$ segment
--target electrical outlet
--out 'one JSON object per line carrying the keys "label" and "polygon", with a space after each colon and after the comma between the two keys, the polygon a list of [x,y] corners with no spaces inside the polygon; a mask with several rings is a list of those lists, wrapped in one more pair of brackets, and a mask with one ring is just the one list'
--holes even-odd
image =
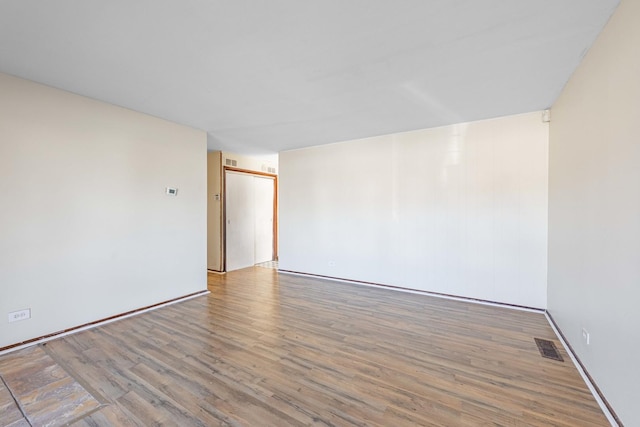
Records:
{"label": "electrical outlet", "polygon": [[10,323],[13,322],[24,320],[31,318],[31,309],[25,309],[23,310],[16,311],[8,314],[8,320]]}
{"label": "electrical outlet", "polygon": [[588,331],[584,328],[582,330],[582,337],[585,344],[589,345],[590,343],[590,335]]}

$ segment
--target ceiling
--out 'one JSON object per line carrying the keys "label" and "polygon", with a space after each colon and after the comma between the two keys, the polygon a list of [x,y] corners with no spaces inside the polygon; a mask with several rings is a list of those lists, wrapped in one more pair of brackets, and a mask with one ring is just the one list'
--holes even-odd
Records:
{"label": "ceiling", "polygon": [[616,7],[620,0],[269,0],[55,0],[0,0],[0,71],[208,131],[208,148],[247,154],[259,154],[550,108],[567,80]]}

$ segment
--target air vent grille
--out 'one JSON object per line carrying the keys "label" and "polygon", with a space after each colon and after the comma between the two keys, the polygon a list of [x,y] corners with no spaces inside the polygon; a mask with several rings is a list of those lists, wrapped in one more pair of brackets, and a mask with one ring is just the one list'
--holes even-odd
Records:
{"label": "air vent grille", "polygon": [[237,160],[232,159],[228,158],[226,158],[225,162],[226,166],[230,166],[235,167],[237,166]]}
{"label": "air vent grille", "polygon": [[552,341],[538,338],[534,338],[534,339],[542,357],[548,358],[559,361],[563,362],[563,359],[555,345]]}

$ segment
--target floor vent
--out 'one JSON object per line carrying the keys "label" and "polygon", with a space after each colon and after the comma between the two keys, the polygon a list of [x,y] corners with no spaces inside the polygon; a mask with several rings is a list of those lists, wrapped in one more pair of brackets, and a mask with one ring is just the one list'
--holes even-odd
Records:
{"label": "floor vent", "polygon": [[562,357],[558,351],[555,345],[552,341],[538,338],[534,338],[537,346],[540,352],[543,357],[553,359],[559,361],[564,361]]}

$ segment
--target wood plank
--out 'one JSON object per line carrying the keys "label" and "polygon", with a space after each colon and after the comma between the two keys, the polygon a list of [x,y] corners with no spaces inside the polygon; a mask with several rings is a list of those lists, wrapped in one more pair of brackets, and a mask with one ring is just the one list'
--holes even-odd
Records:
{"label": "wood plank", "polygon": [[133,417],[124,412],[121,408],[113,405],[109,405],[102,408],[97,411],[82,418],[71,424],[75,427],[94,427],[107,426],[130,427],[143,427],[143,424],[136,423],[133,419]]}
{"label": "wood plank", "polygon": [[22,414],[10,392],[5,386],[4,381],[0,380],[0,426],[4,427],[9,426],[28,425]]}
{"label": "wood plank", "polygon": [[[37,353],[10,360],[2,356],[0,363],[21,387],[38,382],[46,386],[60,380],[60,366],[88,389],[98,392],[103,406],[76,422],[78,426],[113,425],[192,425],[281,426],[285,425],[450,426],[503,425],[556,426],[605,426],[609,424],[573,365],[540,357],[533,337],[555,340],[562,356],[569,360],[542,314],[310,278],[279,274],[272,269],[250,268],[222,275],[209,274],[210,294],[52,341],[46,349],[60,364],[45,366]],[[12,370],[21,365],[28,367],[24,379]],[[45,389],[29,398],[37,400],[45,395]]]}

